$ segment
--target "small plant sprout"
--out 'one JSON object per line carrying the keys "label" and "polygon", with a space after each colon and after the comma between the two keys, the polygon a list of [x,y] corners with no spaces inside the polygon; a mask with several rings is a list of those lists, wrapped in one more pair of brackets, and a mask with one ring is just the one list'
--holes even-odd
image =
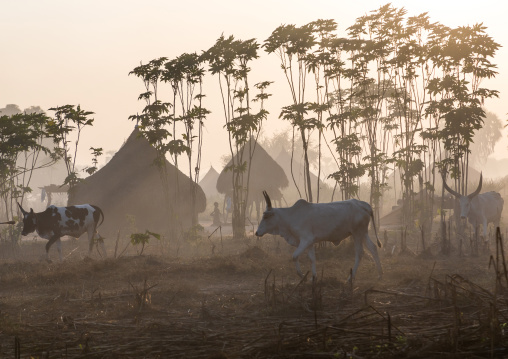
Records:
{"label": "small plant sprout", "polygon": [[141,244],[141,250],[138,255],[142,255],[144,249],[146,244],[150,243],[149,242],[150,237],[154,237],[155,239],[160,240],[160,234],[152,232],[146,230],[145,233],[134,233],[130,235],[132,245],[136,246],[137,245]]}

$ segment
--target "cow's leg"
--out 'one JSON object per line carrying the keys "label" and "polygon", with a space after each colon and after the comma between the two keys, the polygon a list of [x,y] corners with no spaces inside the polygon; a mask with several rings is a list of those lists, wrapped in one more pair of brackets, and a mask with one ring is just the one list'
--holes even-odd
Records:
{"label": "cow's leg", "polygon": [[[100,237],[95,227],[93,230],[89,230],[87,231],[89,240],[89,251],[88,255],[90,256],[94,246],[94,238],[100,238]],[[104,243],[101,239],[101,241],[99,241],[101,248],[105,257],[107,256],[107,254]]]}
{"label": "cow's leg", "polygon": [[298,257],[295,258],[293,255],[293,261],[294,261],[297,273],[301,278],[303,278],[303,274],[301,270],[299,262]]}
{"label": "cow's leg", "polygon": [[61,238],[58,238],[56,242],[56,246],[59,254],[59,259],[61,263],[63,261],[62,256],[62,247]]}
{"label": "cow's leg", "polygon": [[60,254],[60,260],[62,260],[61,255],[61,247],[60,236],[58,235],[53,235],[48,241],[45,247],[46,249],[46,255],[47,261],[50,261],[49,254],[49,250],[50,248],[53,244],[54,243],[58,241],[57,246],[58,250]]}
{"label": "cow's leg", "polygon": [[[101,239],[100,241],[101,249],[102,247],[104,257],[107,257],[107,254],[104,242],[105,241]],[[100,236],[99,237],[100,239]]]}
{"label": "cow's leg", "polygon": [[89,233],[89,250],[88,255],[90,256],[93,249],[94,243],[94,236],[92,233],[91,237]]}
{"label": "cow's leg", "polygon": [[292,256],[298,275],[303,278],[303,274],[300,267],[299,262],[299,256],[313,243],[312,239],[308,240],[300,239],[300,243],[295,251]]}
{"label": "cow's leg", "polygon": [[363,239],[365,235],[361,235],[355,234],[357,235],[353,235],[354,244],[355,248],[355,262],[351,273],[348,279],[348,281],[352,281],[355,277],[359,264],[363,255]]}
{"label": "cow's leg", "polygon": [[[100,235],[99,235],[98,231],[95,231],[94,233],[94,237],[98,238],[99,243],[103,252],[103,256],[106,257],[107,257],[107,254],[105,246],[104,241]],[[93,242],[93,239],[92,240]]]}
{"label": "cow's leg", "polygon": [[378,278],[381,279],[383,274],[383,272],[380,261],[377,249],[377,246],[373,243],[368,234],[367,234],[365,238],[365,243],[368,249],[372,255],[375,261],[378,273]]}
{"label": "cow's leg", "polygon": [[487,241],[489,239],[487,235],[488,228],[488,224],[487,219],[485,216],[483,219],[483,241]]}
{"label": "cow's leg", "polygon": [[315,246],[313,245],[311,245],[308,250],[307,253],[308,257],[311,261],[312,277],[314,282],[317,278],[316,262],[315,251]]}
{"label": "cow's leg", "polygon": [[94,243],[94,237],[96,229],[94,228],[88,228],[87,232],[88,236],[89,246],[89,250],[88,255],[91,256],[91,253],[93,249]]}

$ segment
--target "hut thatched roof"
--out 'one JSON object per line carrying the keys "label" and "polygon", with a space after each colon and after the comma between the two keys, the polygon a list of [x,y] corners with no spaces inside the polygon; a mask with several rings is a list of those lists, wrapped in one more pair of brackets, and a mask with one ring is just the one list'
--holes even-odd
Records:
{"label": "hut thatched roof", "polygon": [[[289,153],[282,149],[279,154],[276,158],[277,163],[282,167],[290,181],[290,185],[294,186],[294,183],[290,173],[292,173],[297,184],[301,189],[304,185],[304,165],[295,158],[293,158],[291,166],[291,157]],[[317,177],[314,173],[310,172],[311,182],[313,185],[317,184]]]}
{"label": "hut thatched roof", "polygon": [[[305,196],[306,190],[303,163],[299,162],[295,157],[291,162],[291,155],[286,150],[282,149],[278,155],[277,154],[276,161],[282,167],[289,181],[289,186],[283,192],[284,197],[291,203],[300,198]],[[324,199],[328,201],[333,190],[321,177],[319,183],[319,187],[321,194],[321,201]],[[317,192],[318,178],[314,173],[310,172],[310,178],[312,190],[315,196]],[[295,181],[300,193],[299,194],[295,185]]]}
{"label": "hut thatched roof", "polygon": [[[132,230],[134,220],[136,230],[142,232],[148,230],[163,234],[168,232],[168,223],[174,223],[180,229],[189,227],[193,218],[197,218],[197,213],[203,212],[206,207],[206,198],[202,189],[191,181],[187,176],[166,160],[167,180],[164,186],[159,170],[154,163],[156,156],[156,151],[136,128],[125,143],[107,164],[102,168],[69,191],[69,204],[91,203],[98,206],[104,211],[105,219],[100,229],[101,233],[114,234],[119,230]],[[191,188],[196,189],[196,204],[194,214],[191,209],[190,192]],[[167,196],[176,221],[170,221],[168,217],[169,207],[166,201]]]}
{"label": "hut thatched roof", "polygon": [[218,194],[217,188],[217,181],[219,177],[219,173],[211,166],[209,170],[201,180],[199,184],[203,190],[207,197],[209,197],[214,196]]}
{"label": "hut thatched roof", "polygon": [[[243,146],[245,147],[243,158],[248,164],[249,160],[249,146],[256,146],[252,160],[249,185],[249,193],[248,204],[254,200],[259,201],[263,200],[262,191],[266,190],[272,199],[280,200],[282,198],[281,189],[287,187],[289,183],[286,175],[284,171],[281,167],[253,138]],[[223,169],[221,172],[217,181],[217,189],[219,193],[231,195],[233,191],[232,177],[234,172]],[[233,160],[230,160],[225,168],[231,166]],[[244,181],[243,186],[247,186],[246,179],[247,176],[244,176]],[[235,155],[235,163],[237,157]]]}

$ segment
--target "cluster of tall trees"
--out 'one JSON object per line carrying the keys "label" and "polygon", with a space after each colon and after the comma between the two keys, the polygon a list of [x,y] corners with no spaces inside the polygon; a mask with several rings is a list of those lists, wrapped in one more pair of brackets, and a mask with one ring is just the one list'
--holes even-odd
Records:
{"label": "cluster of tall trees", "polygon": [[[233,226],[235,235],[245,236],[245,227],[241,219],[245,218],[250,162],[255,150],[254,142],[249,139],[257,137],[267,113],[263,108],[263,102],[270,96],[264,91],[270,82],[257,83],[254,87],[260,92],[254,95],[249,85],[250,62],[258,57],[259,45],[253,40],[242,41],[221,36],[211,48],[199,55],[185,53],[173,59],[162,57],[136,67],[131,73],[144,81],[145,91],[138,98],[145,101],[145,106],[141,114],[132,115],[129,119],[137,121],[140,131],[157,150],[159,160],[157,162],[163,182],[168,181],[165,166],[166,155],[170,156],[175,166],[179,166],[179,156],[186,156],[189,178],[198,184],[200,171],[204,121],[210,112],[203,106],[202,82],[205,73],[204,64],[208,63],[210,72],[218,78],[226,129],[229,135],[229,145],[233,162],[231,167],[233,194]],[[168,191],[166,200],[169,217],[173,218],[172,200]],[[195,187],[191,185],[190,196],[193,207],[196,199]],[[259,110],[254,112],[251,107],[252,102],[259,102]],[[247,187],[244,186],[244,174],[247,178]],[[246,143],[254,145],[247,148]],[[179,194],[178,190],[173,193]]]}
{"label": "cluster of tall trees", "polygon": [[[264,103],[270,96],[266,91],[271,82],[262,80],[251,87],[250,71],[261,50],[279,57],[282,71],[287,82],[291,101],[280,109],[279,118],[289,122],[301,147],[306,181],[301,193],[307,200],[316,202],[331,200],[320,196],[319,185],[312,187],[310,174],[311,162],[309,154],[312,145],[318,152],[314,158],[318,181],[322,181],[321,166],[323,154],[333,157],[336,168],[328,177],[334,181],[341,199],[357,198],[361,179],[368,175],[370,185],[369,198],[378,217],[382,206],[381,198],[388,186],[387,175],[397,168],[401,185],[404,221],[411,224],[420,212],[420,224],[430,233],[431,218],[435,212],[434,194],[438,177],[450,173],[458,193],[467,193],[468,169],[475,133],[484,126],[485,112],[483,106],[485,100],[498,95],[498,91],[482,87],[482,81],[496,76],[496,65],[491,62],[499,46],[487,33],[483,24],[453,28],[432,22],[426,13],[412,17],[388,4],[358,19],[348,28],[346,37],[337,36],[337,23],[333,20],[318,20],[302,26],[280,25],[261,45],[255,38],[244,41],[222,35],[208,50],[197,53],[185,53],[173,59],[161,57],[137,67],[130,73],[142,79],[145,89],[138,97],[146,103],[142,113],[130,117],[137,121],[142,133],[157,150],[162,180],[167,181],[164,165],[167,154],[176,166],[186,167],[189,178],[197,183],[200,175],[204,125],[209,112],[204,106],[203,81],[207,70],[217,79],[232,161],[230,168],[233,193],[233,226],[235,235],[243,235],[250,174],[250,164],[259,134],[268,115]],[[79,138],[83,129],[93,124],[92,113],[71,105],[49,109],[55,114],[51,117],[35,109],[0,116],[0,192],[2,209],[8,217],[14,216],[14,204],[31,191],[30,182],[34,170],[52,165],[60,159],[64,161],[67,172],[66,184],[74,185],[79,179],[75,168]],[[486,145],[476,146],[478,152],[489,153],[498,134],[494,128]],[[102,148],[91,148],[95,163],[86,172],[94,173]],[[417,206],[413,193],[425,190]],[[69,136],[72,132],[77,139],[72,145]],[[189,197],[195,202],[194,186]],[[52,147],[43,141],[50,138]],[[172,211],[169,197],[168,212]]]}
{"label": "cluster of tall trees", "polygon": [[[330,201],[319,194],[319,185],[312,187],[310,172],[312,162],[309,149],[317,150],[313,163],[318,172],[317,180],[322,182],[321,164],[324,155],[332,156],[336,169],[327,177],[335,182],[340,199],[357,198],[362,178],[368,177],[370,201],[378,217],[382,206],[381,198],[388,187],[387,175],[397,169],[402,190],[404,223],[414,223],[418,212],[420,224],[430,234],[431,219],[437,208],[434,198],[436,182],[441,175],[450,174],[457,192],[467,193],[469,163],[475,134],[484,126],[486,115],[483,105],[486,99],[498,96],[498,91],[481,86],[484,80],[496,77],[496,66],[491,61],[500,45],[491,38],[482,24],[452,28],[431,21],[427,14],[409,17],[404,9],[398,9],[388,4],[357,19],[347,30],[345,37],[338,37],[337,24],[334,20],[317,20],[302,26],[280,25],[261,45],[256,39],[240,40],[222,35],[209,49],[199,53],[185,53],[173,59],[162,57],[136,67],[131,73],[143,81],[144,89],[138,99],[146,102],[143,111],[129,118],[137,121],[141,132],[157,150],[162,180],[168,181],[164,165],[167,154],[177,167],[186,167],[190,179],[197,183],[200,175],[204,124],[210,112],[204,106],[203,82],[207,71],[217,80],[232,162],[230,167],[233,192],[233,227],[235,236],[243,236],[250,174],[250,161],[254,155],[257,140],[268,113],[265,108],[270,81],[263,80],[252,85],[251,69],[261,51],[278,56],[283,74],[287,82],[291,101],[280,108],[279,118],[289,122],[293,129],[293,145],[301,146],[306,182],[300,194],[311,202]],[[1,210],[7,218],[15,216],[15,204],[31,191],[30,183],[34,170],[50,166],[59,160],[64,161],[67,172],[65,183],[72,186],[80,179],[75,168],[79,138],[84,128],[93,125],[92,112],[82,110],[79,106],[67,105],[53,108],[53,117],[33,107],[24,112],[17,111],[0,115],[0,184]],[[491,131],[485,144],[476,147],[476,151],[488,154],[499,135],[499,126],[488,124]],[[102,148],[90,148],[95,162],[85,170],[91,175],[97,168],[97,157],[102,154]],[[191,186],[190,199],[195,204],[195,187]],[[415,202],[414,192],[421,192],[419,204]],[[171,199],[167,197],[168,210],[171,215]]]}
{"label": "cluster of tall trees", "polygon": [[[332,155],[337,168],[329,177],[335,181],[342,200],[358,196],[360,181],[366,174],[370,181],[370,201],[378,216],[382,205],[381,199],[387,187],[387,175],[397,168],[402,189],[404,221],[409,224],[414,220],[418,210],[423,225],[430,231],[430,219],[435,211],[434,194],[439,173],[451,173],[457,192],[467,192],[468,172],[473,135],[484,125],[484,100],[498,95],[498,91],[482,87],[482,81],[496,76],[496,66],[491,61],[500,45],[491,38],[482,24],[452,28],[431,21],[427,13],[409,18],[405,9],[398,9],[388,4],[358,19],[348,28],[346,37],[337,36],[337,23],[333,20],[318,20],[302,26],[280,25],[261,45],[254,39],[243,41],[221,36],[213,46],[200,54],[185,54],[173,60],[158,59],[137,68],[132,72],[143,79],[147,92],[139,96],[148,102],[142,115],[133,116],[141,123],[146,135],[161,151],[161,155],[170,152],[176,165],[178,155],[184,153],[188,156],[190,177],[197,181],[199,172],[203,122],[208,112],[202,106],[203,92],[193,93],[195,85],[201,90],[205,65],[218,80],[232,157],[238,159],[231,168],[234,197],[234,220],[238,225],[238,234],[242,233],[246,193],[249,189],[241,186],[241,176],[249,176],[248,159],[252,157],[254,148],[236,157],[250,137],[257,138],[263,121],[268,115],[262,104],[269,96],[264,91],[269,82],[257,83],[260,110],[253,111],[249,74],[252,62],[259,57],[258,50],[279,56],[282,71],[287,81],[291,102],[281,108],[279,118],[289,122],[300,139],[307,181],[302,196],[316,202],[329,200],[312,191],[308,151],[311,144],[318,149],[317,168],[320,181],[322,154]],[[161,102],[157,96],[158,81],[170,82],[172,91],[168,96],[173,101]],[[426,189],[424,199],[416,208],[414,193]],[[178,123],[185,124],[186,132],[180,138],[175,130]],[[197,124],[199,131],[195,138],[187,131]],[[199,145],[196,151],[191,148],[194,141]],[[191,157],[195,151],[196,160],[194,166]]]}
{"label": "cluster of tall trees", "polygon": [[[169,233],[175,228],[176,220],[173,205],[175,201],[174,195],[180,196],[179,190],[171,191],[166,165],[166,155],[169,155],[177,168],[182,155],[186,157],[189,178],[197,183],[199,180],[203,134],[203,122],[209,112],[202,104],[203,97],[202,84],[204,73],[202,57],[195,53],[189,54],[185,53],[171,60],[165,57],[155,59],[146,64],[141,64],[129,73],[141,79],[144,83],[145,91],[139,95],[138,99],[146,102],[142,113],[130,116],[130,120],[136,120],[139,130],[156,150],[157,154],[156,164],[160,173],[164,191]],[[190,193],[182,195],[191,199],[191,209],[194,214],[196,199],[195,186],[190,186]],[[193,224],[197,226],[197,218],[193,218]],[[169,89],[161,92],[160,87]],[[173,184],[178,187],[178,180]],[[160,84],[170,85],[165,87]]]}
{"label": "cluster of tall trees", "polygon": [[[17,202],[22,203],[28,193],[32,192],[31,184],[35,171],[52,166],[59,161],[63,162],[67,172],[64,184],[72,187],[80,180],[77,172],[76,161],[80,134],[85,127],[92,126],[94,120],[90,116],[94,113],[82,110],[79,106],[67,105],[49,109],[54,112],[54,116],[48,116],[40,107],[31,107],[22,112],[14,105],[9,106],[0,115],[0,213],[3,218],[9,219],[16,218],[18,211]],[[91,148],[95,160],[94,164],[86,169],[89,174],[93,173],[96,169],[96,159],[102,152],[102,148]],[[17,236],[10,233],[12,240],[17,241]],[[13,232],[10,226],[9,231]]]}
{"label": "cluster of tall trees", "polygon": [[[431,21],[426,13],[408,18],[405,10],[386,5],[360,18],[347,30],[348,37],[340,38],[336,36],[337,24],[332,20],[318,20],[303,26],[283,25],[277,28],[265,42],[265,51],[278,54],[293,97],[293,103],[283,108],[280,116],[289,121],[302,134],[304,153],[313,133],[320,148],[323,141],[334,146],[332,153],[337,163],[337,170],[331,176],[337,182],[344,200],[358,195],[359,181],[366,173],[370,181],[370,202],[379,216],[382,195],[387,186],[387,174],[390,169],[398,169],[403,190],[404,221],[409,224],[414,220],[416,211],[420,213],[421,224],[430,232],[432,214],[435,210],[434,193],[438,172],[450,172],[459,192],[466,193],[470,150],[474,133],[482,127],[485,114],[482,106],[485,99],[497,96],[499,92],[481,86],[482,80],[494,77],[497,73],[495,65],[490,62],[499,46],[486,32],[486,28],[481,24],[453,29]],[[426,189],[424,200],[415,208],[414,193]],[[310,185],[306,196],[313,201]],[[422,185],[414,189],[415,178]],[[306,159],[305,165],[307,174],[310,166]]]}

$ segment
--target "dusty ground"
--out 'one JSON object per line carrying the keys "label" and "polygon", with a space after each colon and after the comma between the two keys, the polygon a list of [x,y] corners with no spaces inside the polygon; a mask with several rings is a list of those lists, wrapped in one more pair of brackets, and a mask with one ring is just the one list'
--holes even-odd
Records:
{"label": "dusty ground", "polygon": [[[409,252],[399,254],[399,249],[380,252],[385,275],[379,282],[373,261],[365,255],[353,286],[345,282],[354,259],[349,243],[317,249],[319,278],[315,286],[308,280],[301,282],[290,259],[292,250],[283,240],[268,236],[259,239],[234,240],[216,233],[211,237],[189,242],[160,242],[153,240],[140,257],[138,249],[121,240],[116,250],[114,241],[107,241],[108,258],[104,259],[95,252],[87,258],[86,239],[64,241],[63,246],[64,262],[58,262],[56,248],[51,249],[52,263],[44,260],[44,242],[23,242],[19,248],[0,242],[0,358],[156,358],[209,357],[224,358],[309,357],[360,358],[499,357],[508,356],[508,324],[507,297],[503,295],[508,282],[503,277],[496,289],[495,268],[489,266],[489,254],[495,252],[495,247],[477,256],[469,256],[466,247],[461,258],[454,252],[449,256],[438,255],[438,246],[433,246],[431,255],[417,256]],[[304,257],[301,268],[309,269],[309,261]]]}

